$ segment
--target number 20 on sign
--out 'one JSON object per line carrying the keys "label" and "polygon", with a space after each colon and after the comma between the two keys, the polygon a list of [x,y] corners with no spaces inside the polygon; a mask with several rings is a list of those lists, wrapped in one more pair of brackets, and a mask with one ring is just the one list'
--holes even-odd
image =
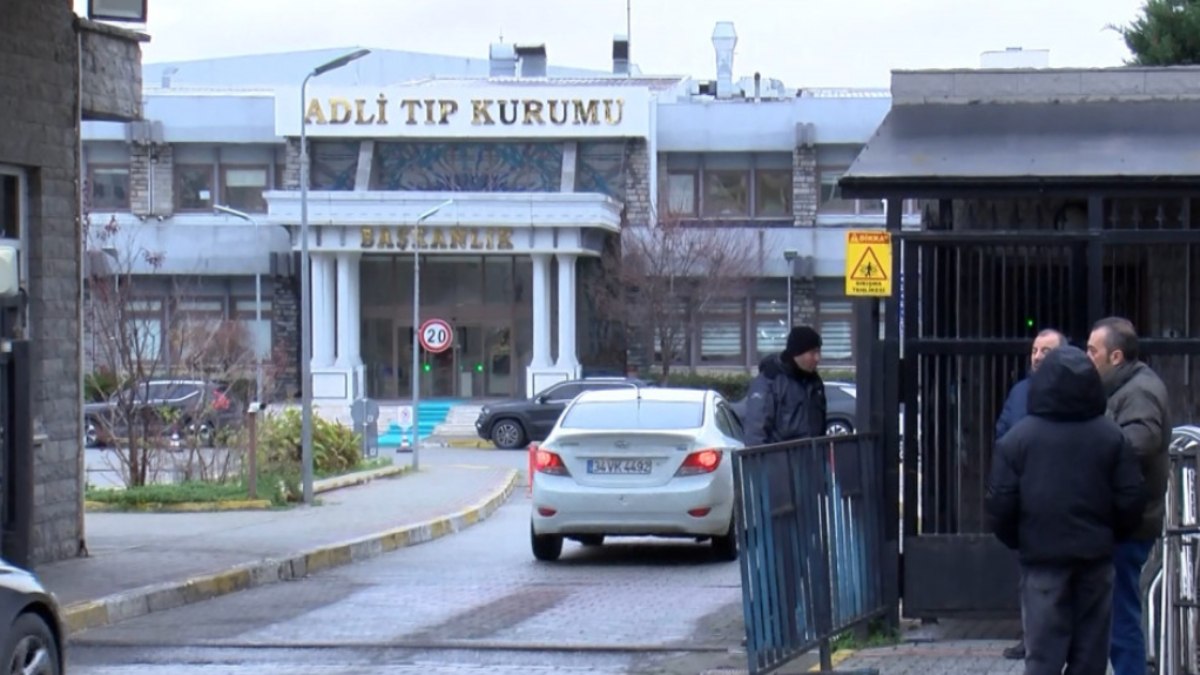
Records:
{"label": "number 20 on sign", "polygon": [[874,230],[870,231],[847,231],[845,282],[845,292],[847,296],[862,296],[889,297],[892,293],[892,254],[891,233],[886,231]]}

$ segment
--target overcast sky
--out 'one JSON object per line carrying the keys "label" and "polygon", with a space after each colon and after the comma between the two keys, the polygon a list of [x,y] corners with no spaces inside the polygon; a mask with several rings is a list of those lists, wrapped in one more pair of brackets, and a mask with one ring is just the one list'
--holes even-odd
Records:
{"label": "overcast sky", "polygon": [[[1104,27],[1131,21],[1143,0],[632,0],[632,58],[647,74],[675,74],[712,78],[715,66],[710,37],[715,21],[734,21],[739,39],[734,62],[735,78],[761,72],[764,78],[779,78],[791,87],[834,86],[887,87],[891,69],[977,67],[982,51],[1018,46],[1050,50],[1051,66],[1119,66],[1129,54],[1118,34]],[[626,32],[626,0],[220,0],[149,0],[149,43],[143,46],[145,63],[330,47],[365,46],[486,58],[488,44],[493,41],[545,43],[551,64],[608,69],[612,35]],[[87,0],[75,0],[77,11],[84,13]]]}

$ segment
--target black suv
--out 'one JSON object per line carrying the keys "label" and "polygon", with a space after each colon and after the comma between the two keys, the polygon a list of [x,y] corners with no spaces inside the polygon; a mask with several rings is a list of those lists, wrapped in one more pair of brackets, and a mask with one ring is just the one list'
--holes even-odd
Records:
{"label": "black suv", "polygon": [[[218,430],[235,425],[240,421],[242,410],[223,384],[202,380],[149,380],[140,385],[112,395],[108,400],[84,404],[86,447],[113,444],[118,438],[127,436],[129,420],[123,419],[125,413],[130,412],[148,422],[153,432],[160,434],[195,434],[203,445],[213,445]],[[122,400],[133,402],[129,410],[123,410]],[[173,411],[171,415],[162,415],[163,410]]]}
{"label": "black suv", "polygon": [[477,433],[481,439],[492,441],[497,448],[512,449],[524,447],[530,442],[545,440],[568,404],[577,396],[585,391],[631,387],[649,387],[653,384],[638,379],[617,377],[598,377],[566,381],[550,386],[532,398],[498,402],[485,405],[475,423]]}

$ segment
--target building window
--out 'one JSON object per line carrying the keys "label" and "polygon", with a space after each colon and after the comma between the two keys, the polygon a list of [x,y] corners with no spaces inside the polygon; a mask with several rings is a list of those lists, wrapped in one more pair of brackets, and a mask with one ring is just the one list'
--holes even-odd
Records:
{"label": "building window", "polygon": [[128,358],[133,362],[128,364],[112,364],[116,366],[140,366],[140,370],[152,373],[157,370],[156,365],[162,356],[163,304],[161,300],[130,300],[126,306],[126,333],[129,343],[126,348],[118,344],[117,349],[128,353],[116,355],[121,359]]}
{"label": "building window", "polygon": [[725,218],[732,217],[746,217],[750,215],[749,206],[749,174],[745,171],[717,170],[704,171],[704,216],[709,217]]}
{"label": "building window", "polygon": [[819,331],[822,337],[822,358],[827,361],[847,364],[853,361],[853,311],[851,301],[820,301],[818,311]]}
{"label": "building window", "polygon": [[713,302],[705,309],[700,329],[700,360],[704,363],[741,363],[743,359],[744,305],[740,300]]}
{"label": "building window", "polygon": [[270,358],[272,343],[271,339],[272,311],[272,301],[263,299],[261,310],[261,321],[255,321],[257,304],[255,299],[240,299],[235,299],[235,319],[244,329],[258,358],[266,359]]}
{"label": "building window", "polygon": [[857,212],[854,200],[843,199],[840,187],[838,182],[844,173],[842,170],[822,170],[820,172],[820,199],[818,209],[819,213],[853,214]]}
{"label": "building window", "polygon": [[0,238],[7,239],[20,239],[21,210],[20,197],[21,193],[20,186],[20,176],[7,173],[0,173]]}
{"label": "building window", "polygon": [[127,211],[130,207],[129,189],[130,185],[130,169],[126,166],[91,166],[89,173],[89,185],[90,209],[100,211]]}
{"label": "building window", "polygon": [[668,174],[667,185],[669,213],[673,215],[688,216],[697,216],[697,207],[696,172],[677,173],[673,172]]}
{"label": "building window", "polygon": [[757,170],[755,174],[755,210],[754,217],[759,218],[776,218],[791,217],[793,212],[792,207],[793,190],[792,183],[792,172],[788,170]]}
{"label": "building window", "polygon": [[789,330],[787,319],[787,304],[786,299],[757,299],[754,303],[754,324],[756,360],[760,360],[768,355],[781,352],[786,346],[786,342]]}
{"label": "building window", "polygon": [[175,195],[177,211],[190,211],[211,210],[213,202],[213,168],[208,165],[181,165],[176,167]]}
{"label": "building window", "polygon": [[266,167],[222,167],[222,192],[224,204],[238,210],[249,213],[261,213],[266,212],[266,203],[262,193],[267,189],[268,181],[268,171]]}

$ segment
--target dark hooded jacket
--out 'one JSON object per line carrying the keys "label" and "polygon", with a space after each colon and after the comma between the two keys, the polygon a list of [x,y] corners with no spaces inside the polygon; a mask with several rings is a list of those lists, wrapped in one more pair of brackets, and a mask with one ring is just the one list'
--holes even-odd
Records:
{"label": "dark hooded jacket", "polygon": [[806,438],[824,436],[826,427],[826,399],[823,381],[818,374],[803,371],[790,359],[785,361],[779,353],[764,358],[759,367],[759,373],[751,383],[743,407],[744,443],[748,446],[759,445]]}
{"label": "dark hooded jacket", "polygon": [[1169,448],[1172,432],[1168,416],[1168,399],[1165,385],[1152,369],[1139,360],[1118,365],[1103,379],[1108,395],[1107,415],[1121,428],[1138,458],[1145,481],[1146,504],[1139,527],[1131,536],[1136,540],[1152,540],[1161,537],[1165,510],[1164,505],[1169,472]]}
{"label": "dark hooded jacket", "polygon": [[1030,380],[1028,416],[1017,423],[995,446],[986,502],[989,525],[1000,541],[1019,552],[1020,561],[1029,564],[1071,564],[1110,558],[1116,542],[1128,536],[1138,526],[1144,504],[1141,474],[1136,457],[1120,428],[1105,416],[1106,398],[1099,374],[1087,356],[1078,348],[1066,346],[1053,350]]}

